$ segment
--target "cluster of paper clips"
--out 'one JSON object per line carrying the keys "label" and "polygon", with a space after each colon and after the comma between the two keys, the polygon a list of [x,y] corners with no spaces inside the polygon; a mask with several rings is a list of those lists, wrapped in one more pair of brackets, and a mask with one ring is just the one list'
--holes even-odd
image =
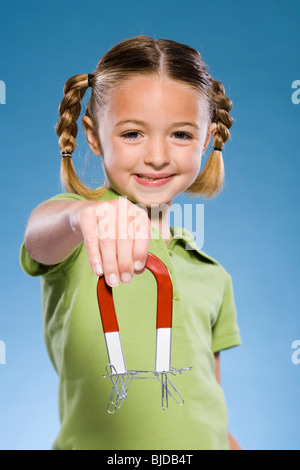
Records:
{"label": "cluster of paper clips", "polygon": [[146,379],[157,379],[161,385],[161,403],[163,411],[168,409],[169,397],[172,397],[178,405],[183,405],[184,399],[172,383],[168,376],[170,374],[174,376],[181,375],[183,371],[191,370],[191,367],[179,369],[172,368],[167,372],[146,371],[138,370],[129,370],[124,373],[118,374],[112,364],[108,364],[106,367],[107,374],[102,376],[105,378],[110,378],[113,385],[107,406],[108,413],[113,413],[120,408],[127,397],[129,388],[133,380],[137,379],[141,380]]}

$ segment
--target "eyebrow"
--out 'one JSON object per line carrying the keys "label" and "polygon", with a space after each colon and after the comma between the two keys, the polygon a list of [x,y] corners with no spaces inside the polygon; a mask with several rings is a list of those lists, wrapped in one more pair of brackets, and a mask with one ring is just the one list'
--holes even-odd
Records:
{"label": "eyebrow", "polygon": [[[119,121],[116,125],[116,127],[118,127],[124,124],[131,123],[138,125],[144,126],[148,126],[147,125],[144,121],[132,119],[127,119]],[[177,126],[177,127],[190,126],[194,127],[199,130],[199,126],[193,121],[191,122],[178,122],[172,123],[172,127]]]}

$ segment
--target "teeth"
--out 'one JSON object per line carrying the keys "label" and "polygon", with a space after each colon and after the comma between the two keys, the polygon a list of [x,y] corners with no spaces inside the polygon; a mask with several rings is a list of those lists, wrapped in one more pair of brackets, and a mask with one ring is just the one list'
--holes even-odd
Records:
{"label": "teeth", "polygon": [[140,175],[137,176],[142,179],[147,180],[155,181],[155,180],[164,178],[165,177],[157,178],[144,177]]}

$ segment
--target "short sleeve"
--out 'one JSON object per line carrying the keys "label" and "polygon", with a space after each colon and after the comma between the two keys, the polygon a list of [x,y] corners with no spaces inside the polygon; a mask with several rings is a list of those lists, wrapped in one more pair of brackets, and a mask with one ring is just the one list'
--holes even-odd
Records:
{"label": "short sleeve", "polygon": [[233,288],[231,276],[227,274],[224,291],[223,299],[219,313],[219,314],[212,330],[212,351],[215,352],[233,347],[241,344],[240,331],[237,322],[237,314],[235,305]]}
{"label": "short sleeve", "polygon": [[39,276],[43,275],[52,274],[62,268],[67,269],[75,260],[79,254],[82,248],[83,243],[78,246],[73,252],[72,254],[59,264],[51,265],[45,265],[32,258],[27,251],[25,245],[24,241],[21,246],[20,253],[20,264],[25,273],[31,276]]}
{"label": "short sleeve", "polygon": [[[41,263],[36,260],[30,256],[26,249],[24,240],[20,250],[20,264],[25,273],[31,276],[39,276],[53,273],[64,267],[66,268],[76,259],[80,252],[82,248],[83,244],[81,244],[76,248],[72,254],[59,264],[49,266]],[[84,198],[76,194],[70,193],[63,193],[52,197],[48,200],[43,202],[54,200],[84,200]]]}

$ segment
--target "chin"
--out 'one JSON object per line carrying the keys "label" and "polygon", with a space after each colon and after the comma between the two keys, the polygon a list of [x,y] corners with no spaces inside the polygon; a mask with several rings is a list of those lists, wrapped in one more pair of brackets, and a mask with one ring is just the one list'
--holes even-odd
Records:
{"label": "chin", "polygon": [[151,206],[154,206],[166,204],[169,205],[169,200],[161,199],[161,198],[156,200],[153,198],[150,199],[152,200],[146,199],[148,198],[142,199],[142,197],[138,203],[142,204],[148,208],[151,208]]}

